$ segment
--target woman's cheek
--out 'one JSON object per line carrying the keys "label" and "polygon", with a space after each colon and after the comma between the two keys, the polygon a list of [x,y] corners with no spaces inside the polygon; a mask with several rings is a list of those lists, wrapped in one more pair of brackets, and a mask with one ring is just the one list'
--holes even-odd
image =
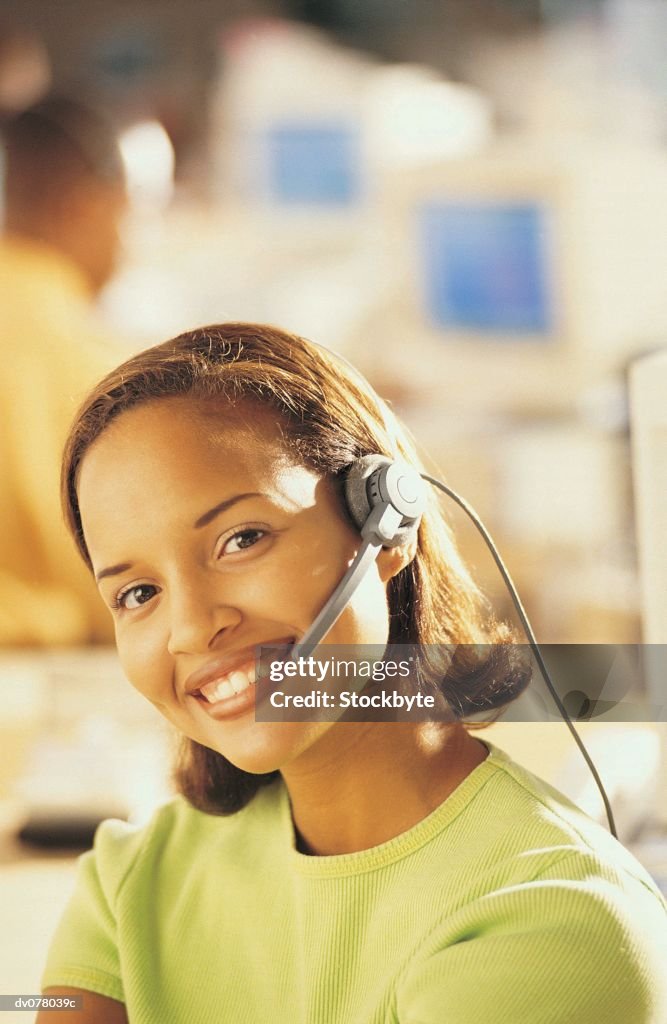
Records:
{"label": "woman's cheek", "polygon": [[121,626],[116,633],[118,652],[120,663],[126,677],[133,687],[150,701],[158,705],[168,698],[166,690],[170,685],[172,673],[169,669],[169,657],[166,645],[147,628],[143,630],[135,628],[130,636],[127,629]]}

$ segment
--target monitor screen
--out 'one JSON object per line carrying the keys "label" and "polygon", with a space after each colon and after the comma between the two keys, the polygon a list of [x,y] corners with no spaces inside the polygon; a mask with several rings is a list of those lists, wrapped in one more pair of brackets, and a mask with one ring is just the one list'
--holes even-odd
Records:
{"label": "monitor screen", "polygon": [[343,207],[355,204],[359,199],[361,187],[360,135],[355,125],[345,122],[310,122],[299,121],[274,123],[267,131],[266,140],[268,164],[269,195],[272,202],[281,205],[315,205],[323,207]]}
{"label": "monitor screen", "polygon": [[418,243],[422,297],[429,320],[437,327],[445,330],[474,333],[495,341],[538,340],[549,342],[554,333],[554,301],[550,260],[550,211],[544,203],[518,201],[440,200],[422,202],[417,209]]}

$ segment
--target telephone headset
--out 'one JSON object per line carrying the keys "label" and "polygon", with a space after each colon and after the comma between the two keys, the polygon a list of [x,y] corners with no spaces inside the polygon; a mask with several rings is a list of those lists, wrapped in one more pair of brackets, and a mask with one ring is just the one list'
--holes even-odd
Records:
{"label": "telephone headset", "polygon": [[491,537],[473,508],[452,489],[436,478],[423,474],[407,464],[379,455],[371,454],[358,459],[351,465],[345,480],[345,498],[349,513],[361,532],[362,544],[347,572],[299,643],[295,644],[289,652],[289,658],[309,657],[338,619],[382,548],[402,546],[415,538],[426,504],[426,490],[424,481],[431,483],[458,504],[473,522],[486,543],[507,587],[545,682],[563,719],[568,727],[590,770],[603,799],[611,833],[617,837],[612,809],[598,772],[552,682],[534,633],[515,586]]}

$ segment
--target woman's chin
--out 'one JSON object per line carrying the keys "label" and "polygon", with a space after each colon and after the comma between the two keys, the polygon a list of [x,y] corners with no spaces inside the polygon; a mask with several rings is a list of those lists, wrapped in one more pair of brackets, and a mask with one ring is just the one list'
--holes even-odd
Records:
{"label": "woman's chin", "polygon": [[323,730],[327,730],[327,723],[261,723],[261,728],[251,730],[249,735],[238,737],[238,743],[207,743],[236,767],[251,774],[259,775],[279,771],[292,764],[312,747]]}

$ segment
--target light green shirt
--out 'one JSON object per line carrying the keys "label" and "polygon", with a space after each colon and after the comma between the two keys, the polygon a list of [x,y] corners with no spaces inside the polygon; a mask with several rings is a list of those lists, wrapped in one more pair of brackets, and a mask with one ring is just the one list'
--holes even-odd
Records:
{"label": "light green shirt", "polygon": [[144,828],[110,820],[100,825],[93,850],[81,856],[75,892],[55,933],[42,983],[88,989],[126,1003],[130,1024],[532,1024],[665,1024],[667,1020],[667,906],[648,874],[625,849],[562,796],[489,744],[491,753],[440,807],[410,830],[377,847],[348,855],[314,857],[296,851],[287,792],[280,781],[261,791],[244,810],[229,818],[202,814],[179,796],[162,806]]}

